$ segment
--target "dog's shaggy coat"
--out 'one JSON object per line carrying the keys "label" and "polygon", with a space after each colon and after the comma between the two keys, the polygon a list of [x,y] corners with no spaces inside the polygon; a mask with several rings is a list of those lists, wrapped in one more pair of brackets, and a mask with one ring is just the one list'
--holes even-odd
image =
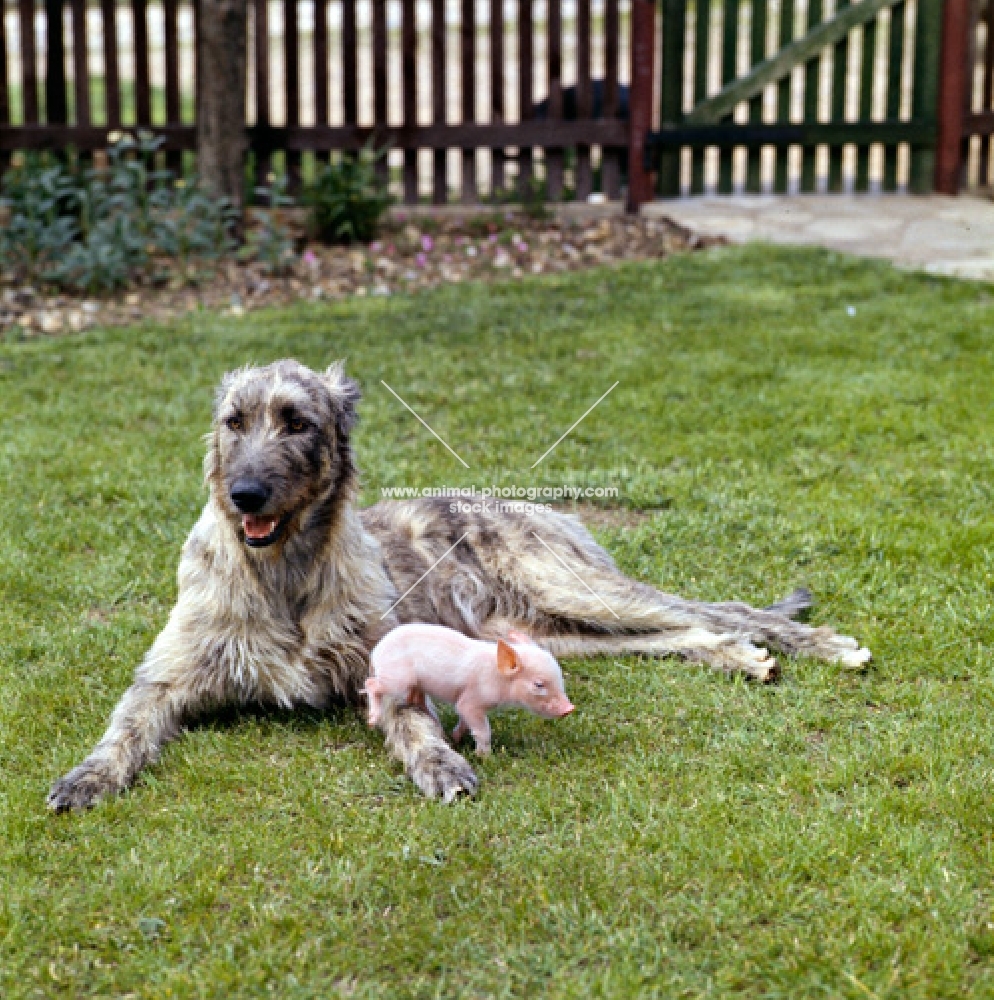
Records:
{"label": "dog's shaggy coat", "polygon": [[[349,440],[360,392],[339,363],[320,375],[291,360],[229,374],[219,389],[204,471],[211,496],[183,549],[178,575],[178,602],[112,716],[107,732],[89,757],[54,785],[47,801],[57,811],[90,806],[103,795],[124,790],[188,720],[223,705],[255,702],[284,707],[360,703],[371,648],[399,622],[439,622],[474,637],[497,638],[512,628],[525,629],[556,656],[635,653],[679,656],[765,681],[776,677],[777,665],[765,647],[859,665],[870,657],[854,640],[791,620],[808,602],[803,591],[764,611],[738,603],[706,604],[670,596],[624,576],[578,521],[561,513],[454,515],[448,500],[383,503],[358,512],[353,506],[356,472]],[[388,745],[424,794],[450,799],[476,789],[475,772],[448,744],[433,717],[416,707],[387,703],[381,724]]]}

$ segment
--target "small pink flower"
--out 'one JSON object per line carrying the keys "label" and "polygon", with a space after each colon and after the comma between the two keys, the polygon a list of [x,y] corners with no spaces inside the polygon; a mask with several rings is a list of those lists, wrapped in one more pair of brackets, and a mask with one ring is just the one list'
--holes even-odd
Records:
{"label": "small pink flower", "polygon": [[370,250],[374,252],[378,252],[382,249],[382,245],[379,241],[375,241],[370,244]]}
{"label": "small pink flower", "polygon": [[312,250],[308,249],[303,256],[303,261],[306,265],[311,266],[315,265],[319,260]]}
{"label": "small pink flower", "polygon": [[423,253],[418,253],[415,258],[416,264],[420,267],[425,267],[427,263],[427,256]]}
{"label": "small pink flower", "polygon": [[421,237],[421,245],[424,252],[429,253],[433,249],[434,243],[432,237],[426,234]]}
{"label": "small pink flower", "polygon": [[499,239],[499,235],[495,232],[490,235],[488,239],[489,243],[496,243]]}
{"label": "small pink flower", "polygon": [[517,250],[522,253],[526,253],[529,250],[527,242],[521,241],[516,246]]}

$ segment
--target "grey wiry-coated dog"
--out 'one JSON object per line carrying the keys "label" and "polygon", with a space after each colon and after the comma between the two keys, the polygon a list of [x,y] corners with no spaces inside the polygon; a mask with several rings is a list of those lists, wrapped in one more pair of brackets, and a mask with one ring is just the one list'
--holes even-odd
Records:
{"label": "grey wiry-coated dog", "polygon": [[[370,650],[382,635],[400,622],[438,622],[477,637],[497,637],[513,627],[526,629],[558,656],[633,653],[679,656],[766,681],[776,675],[776,664],[764,647],[858,664],[870,657],[854,640],[796,622],[789,617],[807,603],[802,592],[765,611],[737,603],[708,604],[679,599],[627,578],[577,521],[560,513],[453,515],[448,500],[383,503],[360,512],[352,507],[357,474],[349,441],[360,391],[337,364],[320,375],[291,360],[229,374],[220,386],[205,469],[211,497],[184,547],[178,572],[178,602],[113,715],[108,730],[91,755],[52,787],[48,802],[55,811],[91,806],[101,796],[126,789],[186,721],[222,705],[254,702],[278,706],[325,706],[338,700],[359,704]],[[415,706],[386,705],[381,724],[388,744],[422,792],[449,800],[476,787],[474,771],[448,744],[434,719]],[[396,601],[451,548],[449,554],[391,611]]]}

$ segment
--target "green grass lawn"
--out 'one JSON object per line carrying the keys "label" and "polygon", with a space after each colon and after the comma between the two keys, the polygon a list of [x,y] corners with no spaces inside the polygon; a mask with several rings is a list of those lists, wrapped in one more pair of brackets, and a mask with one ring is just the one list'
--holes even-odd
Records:
{"label": "green grass lawn", "polygon": [[[994,995],[994,740],[991,601],[994,470],[994,303],[988,288],[909,274],[827,253],[753,247],[515,284],[257,313],[237,321],[204,313],[181,324],[0,345],[0,930],[0,996],[280,997],[743,996],[953,997]],[[182,736],[129,794],[83,815],[52,817],[43,804],[49,783],[88,753],[170,607],[179,548],[204,499],[199,466],[214,384],[226,368],[288,355],[317,366],[344,355],[366,389],[357,441],[368,503],[386,486],[579,480],[621,484],[626,505],[650,512],[595,531],[629,573],[693,597],[767,602],[804,583],[819,599],[814,616],[862,639],[877,655],[866,673],[810,661],[786,661],[780,685],[759,687],[678,662],[631,658],[564,662],[576,715],[552,724],[519,713],[498,716],[478,799],[447,807],[421,798],[356,714],[229,713]],[[468,474],[379,384],[392,385],[471,465]],[[615,379],[621,384],[535,471],[527,468]]]}

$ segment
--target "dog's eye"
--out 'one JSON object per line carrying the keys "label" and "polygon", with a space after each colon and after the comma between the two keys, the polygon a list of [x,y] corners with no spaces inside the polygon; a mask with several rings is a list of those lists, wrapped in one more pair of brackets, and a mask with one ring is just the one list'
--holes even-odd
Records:
{"label": "dog's eye", "polygon": [[297,434],[303,433],[307,429],[308,425],[306,421],[301,418],[297,417],[289,419],[287,427],[290,433]]}
{"label": "dog's eye", "polygon": [[243,426],[243,420],[238,414],[227,419],[226,424],[229,429],[236,432],[241,430]]}

